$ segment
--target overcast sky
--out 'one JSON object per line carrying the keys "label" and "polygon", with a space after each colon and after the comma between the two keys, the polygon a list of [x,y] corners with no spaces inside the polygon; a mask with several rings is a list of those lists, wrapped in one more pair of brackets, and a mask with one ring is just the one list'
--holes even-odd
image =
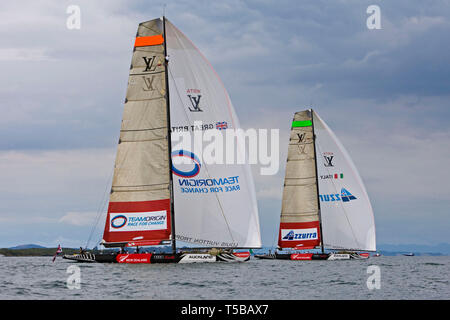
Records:
{"label": "overcast sky", "polygon": [[[254,166],[263,244],[273,245],[277,234],[289,128],[294,112],[313,107],[338,136],[352,157],[365,183],[374,209],[378,244],[431,244],[450,241],[450,168],[450,1],[319,1],[280,0],[274,1],[179,1],[91,0],[87,1],[23,0],[0,3],[0,150],[0,248],[29,243],[53,246],[77,247],[86,245],[98,212],[105,212],[118,138],[134,38],[139,23],[161,16],[166,2],[166,16],[195,43],[212,64],[226,86],[243,128],[280,128],[280,172],[274,176],[260,176],[258,168]],[[68,5],[78,5],[81,10],[81,29],[69,30],[66,25]],[[381,10],[381,29],[367,29],[368,5],[378,5]],[[101,216],[89,246],[100,240],[105,219]]]}

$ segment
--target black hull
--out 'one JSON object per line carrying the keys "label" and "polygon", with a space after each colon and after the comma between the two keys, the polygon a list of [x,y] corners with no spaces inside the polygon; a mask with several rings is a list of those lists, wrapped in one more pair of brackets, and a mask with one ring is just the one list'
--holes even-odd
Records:
{"label": "black hull", "polygon": [[285,253],[279,254],[281,253],[276,253],[275,255],[275,259],[286,260],[326,260],[329,258],[329,254],[316,253],[312,254],[297,254]]}
{"label": "black hull", "polygon": [[279,253],[275,254],[275,259],[286,260],[290,260],[291,258],[291,254],[277,254]]}
{"label": "black hull", "polygon": [[329,256],[328,254],[315,254],[312,256],[312,260],[327,260]]}
{"label": "black hull", "polygon": [[221,261],[226,262],[244,262],[250,260],[250,254],[235,253],[227,252],[223,252],[216,255],[212,255],[208,253],[179,253],[175,254],[167,253],[158,253],[153,254],[149,253],[133,254],[121,254],[117,253],[99,254],[88,253],[71,255],[64,255],[62,258],[78,262],[86,262],[93,263],[91,262],[104,263],[128,263],[132,264],[141,263],[151,264],[158,263],[184,263],[207,262],[217,262]]}
{"label": "black hull", "polygon": [[[110,254],[105,254],[99,253],[101,254],[86,254],[64,255],[62,258],[79,262],[86,262],[109,263],[120,263],[120,258],[126,258],[126,254],[120,254],[116,253]],[[178,263],[181,258],[181,254],[174,254],[176,255],[170,254],[163,253],[159,254],[153,254],[149,255],[147,263]],[[145,258],[145,253],[141,255]]]}
{"label": "black hull", "polygon": [[260,255],[255,255],[255,258],[262,259],[269,259],[271,260],[276,259],[275,254],[264,254]]}
{"label": "black hull", "polygon": [[104,263],[111,263],[116,262],[116,258],[117,254],[95,254],[95,262]]}

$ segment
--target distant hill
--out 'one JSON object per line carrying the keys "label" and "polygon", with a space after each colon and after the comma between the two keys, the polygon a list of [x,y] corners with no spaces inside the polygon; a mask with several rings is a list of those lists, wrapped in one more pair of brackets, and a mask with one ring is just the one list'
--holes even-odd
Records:
{"label": "distant hill", "polygon": [[[4,248],[0,248],[0,255],[7,256],[17,256],[15,257],[22,256],[53,256],[58,248],[50,248],[40,247],[38,248],[30,248],[18,249]],[[78,253],[80,249],[68,248],[62,248],[64,254],[69,254]]]}
{"label": "distant hill", "polygon": [[22,245],[20,245],[13,247],[8,248],[10,249],[14,249],[12,250],[21,249],[42,249],[46,248],[46,247],[34,244],[26,244]]}

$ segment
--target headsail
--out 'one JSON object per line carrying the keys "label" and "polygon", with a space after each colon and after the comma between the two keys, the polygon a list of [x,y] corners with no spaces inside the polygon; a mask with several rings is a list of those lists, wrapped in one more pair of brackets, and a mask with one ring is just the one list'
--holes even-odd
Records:
{"label": "headsail", "polygon": [[324,247],[332,249],[342,249],[376,251],[375,226],[373,212],[369,198],[361,178],[353,162],[345,149],[336,136],[316,112],[313,112],[314,128],[316,139],[317,163],[323,233]]}
{"label": "headsail", "polygon": [[171,237],[170,194],[169,183],[170,183],[167,113],[165,74],[165,58],[162,19],[156,19],[140,24],[137,32],[131,64],[119,141],[115,163],[113,180],[103,238],[106,246],[122,245],[126,244],[135,245],[157,244]]}
{"label": "headsail", "polygon": [[320,245],[320,231],[319,212],[316,177],[315,156],[312,121],[312,116],[310,111],[302,111],[295,113],[291,128],[286,167],[282,203],[278,243],[281,248],[311,248]]}
{"label": "headsail", "polygon": [[[256,198],[249,164],[216,164],[206,163],[200,154],[202,150],[194,148],[194,135],[217,129],[226,130],[239,129],[239,123],[227,92],[219,78],[206,59],[187,37],[166,19],[167,50],[169,58],[168,68],[169,76],[170,111],[172,134],[182,132],[190,134],[192,147],[186,150],[177,148],[178,143],[174,142],[172,148],[174,160],[181,157],[191,161],[190,165],[173,163],[173,173],[176,239],[206,247],[237,247],[256,248],[261,246],[259,223]],[[238,147],[239,153],[244,151]]]}

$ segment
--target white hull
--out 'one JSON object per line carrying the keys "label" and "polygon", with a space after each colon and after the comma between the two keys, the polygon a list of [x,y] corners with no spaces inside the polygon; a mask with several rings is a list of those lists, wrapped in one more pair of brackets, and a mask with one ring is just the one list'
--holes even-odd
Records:
{"label": "white hull", "polygon": [[178,263],[197,263],[212,262],[216,262],[216,257],[210,254],[184,254]]}
{"label": "white hull", "polygon": [[369,256],[363,255],[361,255],[357,253],[349,253],[351,254],[345,253],[331,253],[328,258],[327,260],[351,260],[349,259],[363,260],[368,259]]}

